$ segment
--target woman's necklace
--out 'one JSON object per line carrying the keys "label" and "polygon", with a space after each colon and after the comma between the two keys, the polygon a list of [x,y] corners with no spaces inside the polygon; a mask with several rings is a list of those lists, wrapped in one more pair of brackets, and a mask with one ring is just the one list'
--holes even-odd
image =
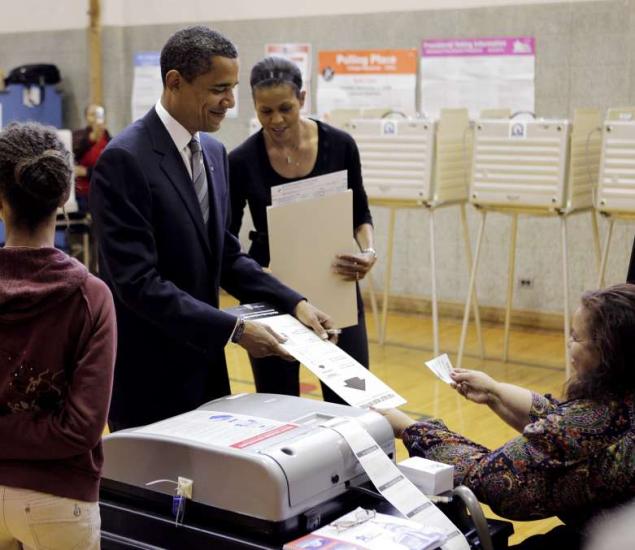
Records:
{"label": "woman's necklace", "polygon": [[294,161],[292,157],[289,155],[287,155],[286,158],[287,165],[292,165],[299,166],[300,164],[300,159],[298,158]]}

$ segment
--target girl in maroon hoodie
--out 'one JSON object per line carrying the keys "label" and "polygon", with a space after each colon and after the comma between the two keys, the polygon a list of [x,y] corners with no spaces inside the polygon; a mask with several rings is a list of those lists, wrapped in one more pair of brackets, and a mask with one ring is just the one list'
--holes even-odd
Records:
{"label": "girl in maroon hoodie", "polygon": [[111,294],[105,285],[90,274],[80,263],[53,247],[56,211],[68,198],[72,173],[68,157],[54,130],[33,123],[11,125],[0,133],[0,214],[6,226],[6,246],[0,249],[0,550],[25,548],[45,549],[99,549],[100,525],[98,502],[99,477],[103,458],[100,439],[106,421],[111,391],[115,352],[115,319]]}

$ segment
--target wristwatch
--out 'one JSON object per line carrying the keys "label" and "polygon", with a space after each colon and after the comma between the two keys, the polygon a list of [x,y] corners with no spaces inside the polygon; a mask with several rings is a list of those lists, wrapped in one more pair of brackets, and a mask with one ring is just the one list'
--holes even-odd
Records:
{"label": "wristwatch", "polygon": [[245,329],[245,319],[239,318],[233,332],[231,336],[231,343],[238,343],[242,337],[244,333]]}
{"label": "wristwatch", "polygon": [[372,257],[376,259],[377,258],[377,254],[375,249],[371,247],[369,247],[361,250],[361,253],[365,254],[369,254],[373,256]]}

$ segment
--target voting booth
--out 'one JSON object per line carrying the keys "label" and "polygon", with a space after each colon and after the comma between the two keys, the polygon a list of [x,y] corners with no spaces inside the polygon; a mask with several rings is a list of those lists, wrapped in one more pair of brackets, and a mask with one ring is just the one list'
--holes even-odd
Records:
{"label": "voting booth", "polygon": [[635,220],[635,107],[609,109],[606,119],[602,126],[602,148],[596,206],[597,210],[607,219],[608,223],[602,255],[598,280],[598,287],[603,287],[605,273],[614,225],[617,220],[630,221]]}
{"label": "voting booth", "polygon": [[[118,431],[103,438],[104,466],[100,495],[102,526],[102,548],[281,548],[284,543],[314,530],[359,506],[378,507],[382,498],[370,485],[360,455],[377,452],[391,462],[395,456],[394,437],[387,419],[373,411],[296,397],[267,394],[239,394],[218,399],[188,413],[147,426]],[[494,548],[492,541],[498,539],[505,543],[511,531],[509,523],[499,522],[477,524],[469,522],[462,527],[464,518],[456,517],[468,540],[478,541],[479,548]],[[354,452],[349,442],[336,431],[325,426],[334,421],[354,421],[359,433],[369,438],[370,446]],[[483,517],[476,500],[470,505],[474,518]],[[458,490],[457,502],[468,502],[474,496],[463,498]]]}
{"label": "voting booth", "polygon": [[600,155],[600,137],[597,131],[600,121],[600,112],[594,109],[576,109],[573,121],[562,119],[479,119],[475,126],[474,150],[470,191],[470,201],[482,214],[470,280],[456,367],[461,365],[467,331],[467,322],[470,303],[473,295],[483,233],[488,212],[497,212],[510,215],[511,219],[503,360],[508,361],[509,331],[514,280],[517,226],[519,215],[536,216],[556,216],[560,217],[563,275],[564,305],[565,363],[567,375],[569,371],[569,352],[566,343],[569,331],[569,314],[567,245],[567,219],[569,215],[585,211],[590,213],[596,254],[596,260],[599,265],[599,238],[596,218],[592,207]]}
{"label": "voting booth", "polygon": [[[388,208],[390,212],[387,258],[380,337],[380,344],[385,340],[389,289],[390,285],[396,211],[403,208],[425,208],[429,215],[429,224],[433,334],[433,352],[435,356],[440,353],[439,338],[435,228],[434,213],[437,208],[458,205],[463,232],[468,270],[472,262],[471,246],[465,210],[470,176],[472,147],[472,131],[467,109],[443,109],[438,120],[381,118],[373,119],[353,119],[343,124],[343,128],[353,136],[359,148],[364,184],[371,204]],[[478,337],[482,354],[483,347],[477,301],[474,300],[474,313]]]}

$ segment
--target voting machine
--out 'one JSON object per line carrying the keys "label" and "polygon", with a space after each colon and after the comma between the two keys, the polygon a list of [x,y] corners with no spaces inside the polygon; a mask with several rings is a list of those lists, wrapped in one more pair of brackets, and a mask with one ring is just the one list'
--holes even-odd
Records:
{"label": "voting machine", "polygon": [[[179,477],[192,481],[192,499],[185,504],[185,521],[221,524],[227,527],[278,538],[309,531],[345,512],[350,488],[365,483],[368,478],[345,441],[335,431],[320,427],[321,423],[338,416],[353,417],[394,461],[394,437],[389,423],[378,413],[353,407],[288,396],[265,394],[243,394],[214,400],[191,412],[153,425],[119,431],[104,437],[104,466],[102,484],[102,513],[104,530],[133,536],[135,519],[153,512],[170,514]],[[205,432],[202,422],[215,425]],[[126,514],[126,506],[138,512]]]}
{"label": "voting machine", "polygon": [[[240,394],[214,400],[193,411],[151,425],[119,431],[103,438],[104,466],[100,494],[100,507],[102,522],[102,550],[207,548],[268,550],[282,547],[284,543],[306,534],[361,506],[387,513],[396,513],[369,483],[367,476],[348,444],[337,432],[321,425],[336,417],[353,418],[391,460],[395,457],[394,437],[389,423],[378,412],[296,397],[268,394]],[[446,510],[464,533],[472,548],[506,548],[509,535],[513,532],[511,524],[497,520],[483,521],[484,526],[470,519],[483,514],[474,496],[466,487],[457,487],[454,510]],[[183,506],[175,495],[177,485],[187,480],[190,493]]]}

